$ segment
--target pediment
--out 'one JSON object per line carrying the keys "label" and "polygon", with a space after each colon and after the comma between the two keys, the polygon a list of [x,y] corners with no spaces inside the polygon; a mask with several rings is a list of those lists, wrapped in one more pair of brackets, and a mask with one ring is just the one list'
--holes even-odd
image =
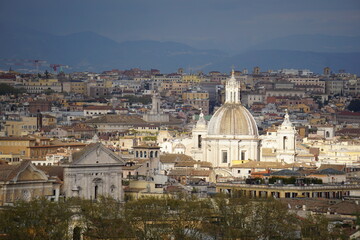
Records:
{"label": "pediment", "polygon": [[48,179],[48,178],[45,173],[38,169],[32,164],[28,164],[24,169],[20,170],[14,179],[14,181],[18,182],[31,181],[47,181]]}
{"label": "pediment", "polygon": [[100,143],[94,143],[96,144],[91,144],[89,145],[79,152],[76,153],[75,158],[73,154],[73,160],[72,165],[83,165],[100,164],[98,165],[105,164],[125,164],[125,162],[121,157],[117,155]]}

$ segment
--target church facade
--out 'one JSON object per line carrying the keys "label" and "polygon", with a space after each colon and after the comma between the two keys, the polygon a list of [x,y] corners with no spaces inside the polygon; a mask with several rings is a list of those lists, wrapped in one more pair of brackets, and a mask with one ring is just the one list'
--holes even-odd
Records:
{"label": "church facade", "polygon": [[202,113],[193,131],[193,138],[192,155],[197,160],[207,161],[212,163],[213,167],[225,169],[232,166],[234,160],[250,160],[259,161],[259,139],[257,126],[252,114],[240,103],[240,83],[236,80],[233,72],[231,77],[227,82],[225,88],[225,102],[214,114],[208,123],[204,120]]}
{"label": "church facade", "polygon": [[119,201],[123,200],[124,195],[122,187],[122,168],[125,164],[125,161],[101,144],[100,142],[90,144],[80,151],[73,154],[72,157],[72,161],[68,165],[64,167],[64,193],[66,197],[78,197],[86,199],[95,200],[101,195],[104,196],[109,196]]}
{"label": "church facade", "polygon": [[[234,165],[246,161],[281,161],[290,163],[295,161],[296,143],[296,131],[289,119],[289,115],[286,113],[284,121],[281,126],[277,129],[275,134],[270,136],[259,136],[257,125],[253,116],[242,104],[240,100],[241,89],[240,88],[240,83],[236,80],[233,72],[225,87],[225,102],[214,114],[208,123],[204,118],[203,112],[200,114],[199,118],[192,131],[192,138],[178,139],[166,142],[162,144],[162,151],[172,153],[179,151],[176,147],[182,145],[182,152],[193,157],[195,160],[211,162],[213,167],[219,174],[226,175],[231,175],[230,168]],[[262,158],[262,147],[269,148],[274,153],[270,159]]]}

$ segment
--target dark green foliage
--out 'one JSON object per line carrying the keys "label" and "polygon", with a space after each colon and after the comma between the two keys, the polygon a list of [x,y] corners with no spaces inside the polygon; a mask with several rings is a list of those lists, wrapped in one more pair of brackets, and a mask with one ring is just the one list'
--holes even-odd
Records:
{"label": "dark green foliage", "polygon": [[[269,178],[269,183],[272,184],[276,183],[279,180],[281,180],[283,184],[296,184],[297,182],[297,181],[296,177],[285,178],[279,177],[273,177]],[[302,179],[301,179],[304,184],[322,184],[322,180],[321,179],[313,178],[304,178]]]}
{"label": "dark green foliage", "polygon": [[4,239],[13,240],[64,240],[69,239],[68,230],[70,221],[73,214],[69,207],[64,203],[56,202],[58,203],[51,202],[45,199],[38,199],[28,202],[19,201],[12,207],[7,207],[0,211],[0,233],[6,234],[5,235]]}
{"label": "dark green foliage", "polygon": [[129,103],[135,103],[150,104],[151,102],[151,97],[149,96],[137,96],[127,95],[122,98],[128,99]]}
{"label": "dark green foliage", "polygon": [[124,204],[111,198],[101,197],[96,202],[82,199],[69,199],[65,202],[55,203],[43,199],[17,203],[12,207],[6,207],[0,211],[0,239],[13,240],[51,240],[63,240],[72,239],[72,232],[78,240],[80,233],[84,240],[115,239],[179,239],[183,240],[210,239],[242,239],[246,240],[261,239],[299,239],[300,236],[307,239],[345,239],[340,226],[332,226],[324,216],[318,215],[311,215],[301,220],[288,211],[288,207],[278,200],[270,199],[252,199],[240,197],[229,197],[225,195],[219,195],[210,199],[197,199],[184,196],[176,197],[130,199]]}
{"label": "dark green foliage", "polygon": [[348,106],[348,110],[355,112],[360,112],[360,99],[353,99]]}
{"label": "dark green foliage", "polygon": [[26,92],[25,89],[18,89],[13,87],[9,85],[4,83],[0,83],[0,95],[13,95],[20,94]]}
{"label": "dark green foliage", "polygon": [[128,237],[133,235],[128,226],[126,221],[121,203],[111,198],[100,197],[98,201],[94,202],[89,200],[80,200],[75,206],[79,207],[77,208],[78,216],[80,216],[83,227],[83,235],[90,239],[115,239]]}
{"label": "dark green foliage", "polygon": [[305,238],[311,240],[322,240],[324,239],[331,240],[348,239],[342,232],[341,228],[338,226],[334,226],[330,227],[329,222],[329,220],[323,215],[309,215],[302,221],[300,225],[301,229],[301,235]]}
{"label": "dark green foliage", "polygon": [[287,178],[277,177],[273,177],[269,178],[269,183],[272,184],[276,183],[279,180],[281,180],[283,184],[295,184],[296,180],[296,178],[294,177]]}
{"label": "dark green foliage", "polygon": [[312,178],[304,178],[303,180],[304,184],[320,184],[324,183],[322,181],[322,179]]}

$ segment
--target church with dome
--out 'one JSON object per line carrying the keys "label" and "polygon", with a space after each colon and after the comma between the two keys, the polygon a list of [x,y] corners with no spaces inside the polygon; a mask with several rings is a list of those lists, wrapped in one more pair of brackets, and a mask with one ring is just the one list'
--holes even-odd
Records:
{"label": "church with dome", "polygon": [[224,168],[231,167],[233,160],[259,160],[259,138],[257,125],[251,113],[240,103],[240,83],[235,79],[234,72],[231,77],[227,82],[225,88],[225,102],[214,114],[208,123],[204,119],[202,113],[193,131],[193,146],[191,150],[193,159],[211,162],[214,168]]}
{"label": "church with dome", "polygon": [[[225,103],[214,113],[209,122],[206,121],[202,112],[200,113],[199,118],[193,129],[191,138],[177,139],[163,143],[162,148],[163,152],[176,153],[183,153],[192,157],[196,160],[211,162],[214,169],[221,171],[231,173],[227,170],[236,164],[248,161],[272,161],[295,162],[295,141],[296,131],[289,119],[289,115],[286,113],[284,121],[277,131],[275,135],[267,136],[259,136],[257,124],[253,116],[242,104],[240,100],[241,89],[240,82],[236,80],[233,70],[231,77],[227,80],[225,88]],[[270,149],[275,153],[271,159],[262,158],[263,145]]]}

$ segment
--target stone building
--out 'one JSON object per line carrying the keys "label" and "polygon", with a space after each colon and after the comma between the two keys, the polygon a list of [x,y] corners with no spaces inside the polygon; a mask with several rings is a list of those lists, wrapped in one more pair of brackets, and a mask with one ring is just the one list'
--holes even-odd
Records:
{"label": "stone building", "polygon": [[64,167],[64,185],[63,189],[66,197],[80,197],[80,198],[96,200],[100,195],[112,197],[117,200],[122,200],[124,196],[122,186],[122,168],[125,164],[124,160],[100,143],[91,143],[79,152],[73,153],[71,162]]}
{"label": "stone building", "polygon": [[28,201],[37,198],[41,197],[45,197],[51,200],[57,201],[59,197],[60,191],[60,183],[57,178],[53,178],[48,176],[44,172],[37,168],[29,161],[23,161],[19,164],[15,165],[10,165],[0,162],[0,206],[13,204],[15,201],[22,200]]}
{"label": "stone building", "polygon": [[161,99],[159,93],[155,92],[152,97],[152,108],[149,113],[148,113],[143,116],[143,120],[147,122],[169,122],[169,115],[164,113],[163,112],[161,108]]}
{"label": "stone building", "polygon": [[[225,104],[220,107],[214,114],[208,123],[207,132],[203,135],[198,135],[197,139],[198,143],[197,146],[202,149],[203,161],[207,161],[212,163],[213,167],[222,168],[227,168],[232,165],[232,161],[241,160],[259,160],[259,141],[257,125],[251,113],[240,103],[240,83],[235,78],[233,70],[231,78],[227,81],[225,90],[226,94]],[[202,144],[198,144],[201,140]]]}

